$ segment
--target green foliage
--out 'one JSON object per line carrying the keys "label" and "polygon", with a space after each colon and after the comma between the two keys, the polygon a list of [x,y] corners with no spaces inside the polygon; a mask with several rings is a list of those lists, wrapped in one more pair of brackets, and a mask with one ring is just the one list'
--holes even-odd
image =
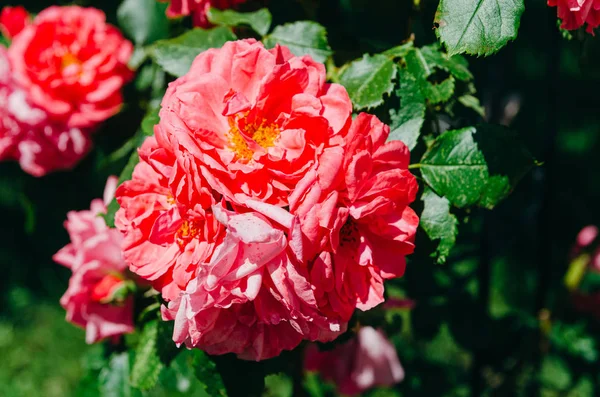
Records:
{"label": "green foliage", "polygon": [[273,48],[277,44],[283,45],[288,47],[292,53],[298,56],[309,55],[318,62],[324,62],[332,53],[331,48],[328,43],[327,38],[327,30],[321,25],[311,21],[300,21],[275,27],[272,33],[265,37],[263,41],[267,48]]}
{"label": "green foliage", "polygon": [[235,40],[236,36],[226,27],[216,27],[216,28],[205,30],[198,28],[191,30],[175,38],[166,40],[161,40],[154,44],[150,50],[150,54],[157,64],[161,66],[166,72],[177,77],[184,75],[189,70],[194,59],[202,52],[210,48],[215,48],[220,47],[227,41]]}
{"label": "green foliage", "polygon": [[396,93],[400,100],[400,108],[398,111],[391,109],[391,129],[389,137],[390,140],[401,140],[412,150],[417,144],[423,124],[425,120],[426,106],[425,98],[418,85],[416,78],[406,69],[400,70],[400,86]]}
{"label": "green foliage", "polygon": [[293,397],[293,380],[288,376],[284,373],[279,373],[277,374],[270,374],[265,377],[265,392],[263,393],[263,397]]}
{"label": "green foliage", "polygon": [[455,216],[450,213],[450,202],[444,197],[440,197],[434,193],[431,189],[426,188],[420,199],[424,202],[424,208],[420,220],[420,224],[431,240],[440,240],[436,251],[438,263],[444,263],[454,245],[458,231],[457,226],[458,222]]}
{"label": "green foliage", "polygon": [[532,157],[513,132],[499,126],[483,125],[476,128],[472,127],[446,132],[437,138],[421,160],[420,170],[425,181],[437,194],[445,197],[453,204],[459,207],[477,205],[490,209],[507,196],[521,178],[534,164]]}
{"label": "green foliage", "polygon": [[376,55],[372,56],[365,54],[362,59],[352,62],[340,73],[340,83],[345,86],[356,110],[372,108],[379,106],[384,102],[384,95],[390,94],[394,86],[393,80],[395,79],[397,72],[397,68],[391,59],[383,55]]}
{"label": "green foliage", "polygon": [[117,16],[119,25],[125,34],[132,39],[136,45],[145,45],[161,39],[168,38],[169,26],[165,12],[167,7],[167,3],[160,3],[154,0],[124,0],[119,7],[117,11]]}
{"label": "green foliage", "polygon": [[227,397],[227,392],[223,383],[221,376],[218,371],[216,365],[206,353],[196,349],[193,353],[193,368],[194,366],[196,376],[204,386],[207,394],[212,397],[222,396]]}
{"label": "green foliage", "polygon": [[156,385],[160,373],[163,368],[163,364],[158,355],[158,344],[165,342],[158,339],[159,333],[159,320],[154,320],[145,324],[140,336],[131,373],[131,384],[135,387],[144,390],[152,389]]}
{"label": "green foliage", "polygon": [[461,53],[466,53],[476,55],[489,55],[498,51],[509,41],[516,38],[520,22],[521,15],[524,10],[524,0],[440,0],[435,19],[437,26],[436,33],[451,55]]}
{"label": "green foliage", "polygon": [[267,34],[271,26],[272,18],[271,14],[267,8],[264,8],[254,12],[242,13],[231,10],[221,10],[211,7],[207,15],[210,22],[216,25],[233,27],[243,25],[248,25],[256,32],[262,36]]}
{"label": "green foliage", "polygon": [[130,364],[130,359],[128,351],[121,353],[116,353],[112,355],[107,365],[103,367],[103,368],[99,375],[100,392],[101,396],[130,397],[141,395],[136,390],[132,388],[129,382]]}

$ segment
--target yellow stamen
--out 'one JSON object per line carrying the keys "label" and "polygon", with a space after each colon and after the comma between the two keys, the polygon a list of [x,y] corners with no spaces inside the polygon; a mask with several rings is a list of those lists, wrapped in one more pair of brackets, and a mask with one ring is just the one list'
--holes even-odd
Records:
{"label": "yellow stamen", "polygon": [[238,159],[242,159],[248,161],[252,159],[254,153],[248,144],[247,137],[251,137],[252,141],[263,148],[273,147],[276,140],[279,136],[280,132],[279,127],[276,123],[267,124],[265,119],[244,125],[244,134],[240,131],[239,122],[241,119],[246,117],[246,114],[241,117],[230,118],[230,129],[229,133],[230,149],[236,154]]}

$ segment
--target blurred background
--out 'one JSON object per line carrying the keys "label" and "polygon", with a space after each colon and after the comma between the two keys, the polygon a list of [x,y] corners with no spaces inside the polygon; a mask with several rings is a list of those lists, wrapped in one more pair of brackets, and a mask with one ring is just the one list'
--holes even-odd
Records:
{"label": "blurred background", "polygon": [[[467,57],[487,120],[514,128],[541,164],[525,177],[511,195],[493,211],[481,210],[459,213],[460,235],[449,259],[444,265],[436,265],[429,254],[434,250],[424,233],[417,236],[417,251],[410,259],[404,278],[392,286],[417,303],[411,314],[394,317],[388,334],[396,345],[407,376],[392,396],[600,396],[600,328],[593,311],[576,310],[563,280],[569,268],[571,248],[580,229],[589,224],[600,224],[600,184],[597,176],[600,171],[600,79],[598,39],[580,32],[564,35],[558,28],[555,10],[541,1],[527,3],[517,40],[489,58]],[[85,346],[83,331],[65,322],[58,300],[67,287],[69,271],[54,263],[50,257],[69,241],[62,224],[68,211],[88,208],[91,200],[101,196],[107,176],[120,173],[127,159],[110,155],[134,134],[144,113],[136,105],[141,99],[133,83],[127,88],[124,111],[109,120],[95,136],[95,149],[74,171],[57,173],[38,179],[25,174],[16,163],[0,163],[0,268],[5,271],[0,280],[0,396],[74,396],[99,346]],[[432,24],[438,1],[358,0],[279,0],[269,2],[275,25],[297,19],[314,19],[326,26],[338,66],[367,52],[377,52],[399,44],[413,32],[416,46],[436,42]],[[102,7],[111,23],[116,24],[117,0],[78,1],[79,5]],[[35,13],[57,1],[11,1]],[[439,121],[454,126],[466,125],[460,114],[453,119]]]}

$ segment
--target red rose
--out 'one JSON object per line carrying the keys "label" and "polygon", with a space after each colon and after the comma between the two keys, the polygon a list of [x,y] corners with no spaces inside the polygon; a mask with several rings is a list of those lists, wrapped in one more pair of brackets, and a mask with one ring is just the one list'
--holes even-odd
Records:
{"label": "red rose", "polygon": [[15,7],[4,7],[0,14],[0,32],[7,38],[11,39],[19,33],[29,24],[30,20],[29,15],[25,8],[21,6]]}
{"label": "red rose", "polygon": [[13,65],[16,80],[30,93],[32,101],[47,112],[52,119],[64,122],[71,127],[90,127],[117,113],[123,101],[120,91],[123,85],[133,75],[126,65],[134,48],[116,28],[106,23],[104,12],[93,8],[69,7],[52,6],[41,12],[13,41],[9,49],[9,56]]}

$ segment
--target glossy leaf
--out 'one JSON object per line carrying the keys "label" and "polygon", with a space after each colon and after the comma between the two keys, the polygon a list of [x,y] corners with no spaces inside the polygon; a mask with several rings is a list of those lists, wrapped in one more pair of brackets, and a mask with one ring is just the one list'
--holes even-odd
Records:
{"label": "glossy leaf", "polygon": [[453,75],[457,80],[466,81],[473,79],[473,76],[468,68],[468,63],[465,58],[459,55],[449,56],[441,51],[438,45],[430,45],[419,49],[423,57],[428,64],[437,67],[446,71]]}
{"label": "glossy leaf", "polygon": [[515,134],[504,127],[488,125],[449,131],[439,136],[421,159],[421,172],[425,181],[438,195],[446,197],[451,203],[459,207],[477,205],[491,209],[508,194],[521,178],[534,164],[532,156],[520,142]]}
{"label": "glossy leaf", "polygon": [[235,40],[236,36],[226,27],[217,27],[209,30],[205,30],[198,28],[189,31],[180,36],[172,39],[158,41],[152,48],[150,53],[154,60],[168,73],[178,77],[183,75],[188,72],[194,59],[202,52],[210,48],[215,48],[220,47],[228,41]]}
{"label": "glossy leaf", "polygon": [[117,17],[119,25],[127,36],[131,38],[136,45],[144,45],[168,37],[169,29],[169,23],[165,13],[167,7],[167,3],[161,3],[154,0],[124,0],[119,7],[117,11]]}
{"label": "glossy leaf", "polygon": [[157,319],[146,323],[139,338],[138,346],[136,352],[135,359],[131,373],[131,382],[133,386],[142,390],[148,390],[154,387],[157,383],[160,372],[164,367],[158,355],[158,346],[159,342],[158,338],[159,322]]}
{"label": "glossy leaf", "polygon": [[389,140],[402,140],[411,150],[416,146],[425,117],[426,107],[425,100],[418,83],[414,76],[404,68],[400,72],[400,86],[396,93],[400,99],[400,107],[399,111],[391,110],[391,128]]}
{"label": "glossy leaf", "polygon": [[267,8],[260,9],[254,12],[242,13],[231,10],[220,10],[216,8],[211,8],[207,14],[208,20],[215,25],[217,25],[233,27],[241,25],[247,25],[262,36],[266,35],[270,29],[272,18],[271,14]]}
{"label": "glossy leaf", "polygon": [[273,48],[277,43],[288,47],[292,53],[298,56],[309,55],[318,62],[324,62],[332,53],[332,52],[327,40],[327,33],[325,28],[319,24],[311,21],[300,21],[278,26],[272,31],[272,33],[265,37],[264,43],[267,48]]}
{"label": "glossy leaf", "polygon": [[372,56],[365,54],[362,59],[354,61],[345,68],[340,75],[340,83],[345,86],[356,110],[376,107],[382,104],[384,100],[384,95],[390,94],[394,87],[394,82],[397,72],[397,67],[391,59],[385,56],[380,54]]}
{"label": "glossy leaf", "polygon": [[138,396],[139,394],[136,390],[132,388],[129,382],[129,354],[126,352],[117,354],[113,354],[110,360],[109,365],[103,368],[99,375],[99,383],[100,393],[102,396],[121,397],[129,397]]}
{"label": "glossy leaf", "polygon": [[214,397],[220,396],[225,397],[227,396],[227,392],[223,383],[221,376],[218,371],[215,364],[207,354],[200,350],[195,349],[194,352],[193,365],[195,369],[196,377],[204,384],[206,392],[209,396]]}
{"label": "glossy leaf", "polygon": [[509,41],[516,38],[520,22],[521,15],[524,10],[524,0],[440,0],[435,19],[437,36],[446,47],[450,55],[465,53],[476,55],[489,55],[496,52]]}
{"label": "glossy leaf", "polygon": [[429,62],[420,49],[414,49],[407,54],[405,59],[407,70],[415,77],[424,96],[430,103],[435,104],[449,100],[454,92],[454,78],[450,76],[440,82],[433,82],[428,80],[434,73],[437,65]]}
{"label": "glossy leaf", "polygon": [[429,188],[425,188],[421,199],[424,203],[424,208],[420,218],[420,224],[431,240],[440,240],[436,251],[438,263],[444,263],[455,243],[458,232],[456,216],[450,213],[450,202],[445,197],[441,197],[436,194]]}

